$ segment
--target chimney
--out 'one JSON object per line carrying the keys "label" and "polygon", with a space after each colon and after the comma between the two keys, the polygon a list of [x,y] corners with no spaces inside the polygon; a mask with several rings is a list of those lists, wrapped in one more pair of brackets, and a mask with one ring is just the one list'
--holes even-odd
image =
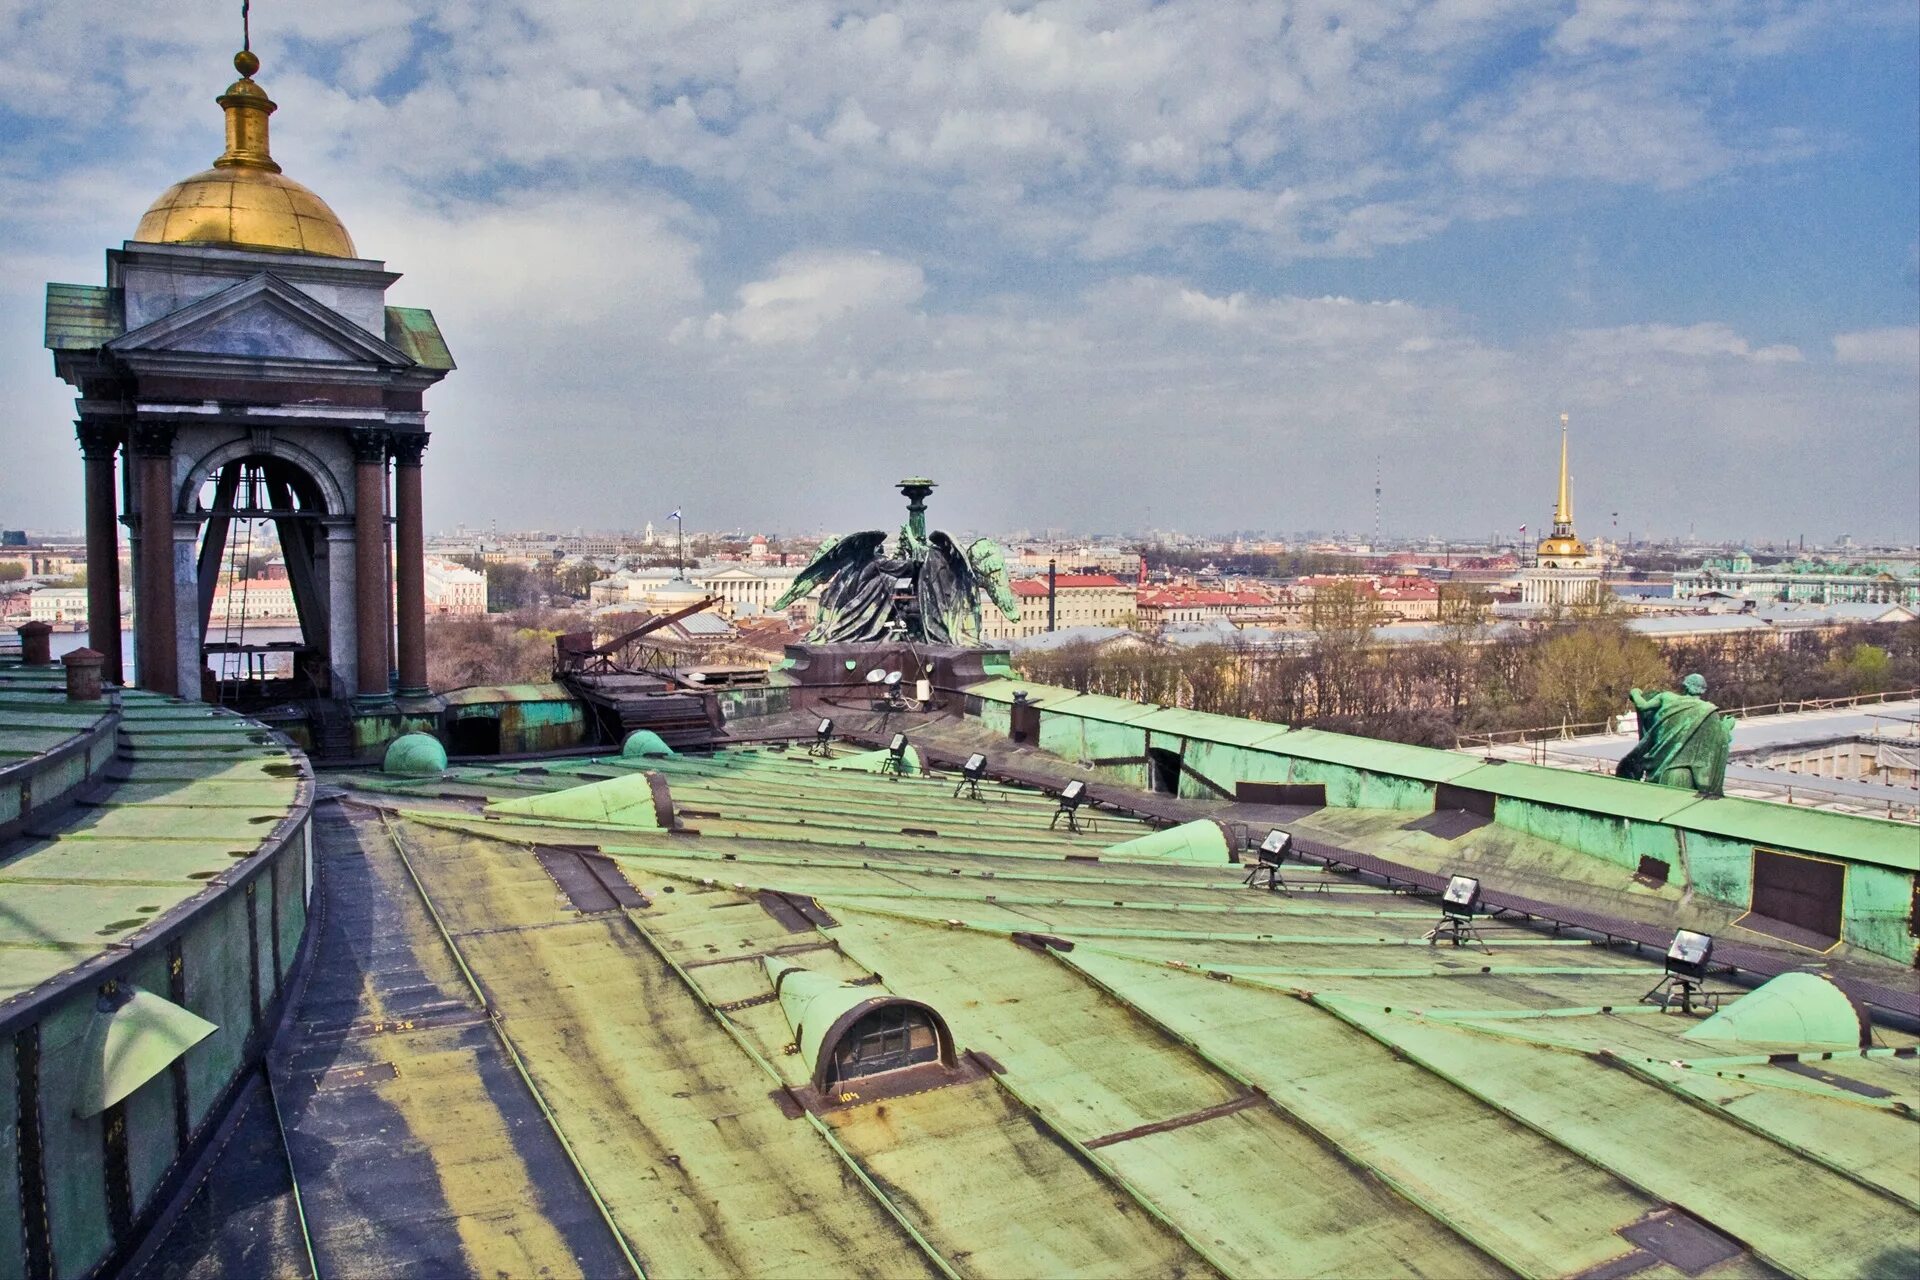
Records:
{"label": "chimney", "polygon": [[52,662],[50,647],[51,625],[41,621],[30,621],[16,628],[20,640],[22,665],[31,666],[45,666]]}
{"label": "chimney", "polygon": [[98,701],[102,696],[102,674],[105,660],[103,653],[84,647],[65,654],[61,660],[66,670],[66,688],[68,701]]}

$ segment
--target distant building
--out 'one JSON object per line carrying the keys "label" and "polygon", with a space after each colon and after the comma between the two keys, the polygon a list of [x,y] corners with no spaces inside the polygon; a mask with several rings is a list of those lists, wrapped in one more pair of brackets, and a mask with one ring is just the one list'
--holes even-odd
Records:
{"label": "distant building", "polygon": [[1386,580],[1375,585],[1371,594],[1384,621],[1425,621],[1437,618],[1439,613],[1440,593],[1437,584],[1416,578]]}
{"label": "distant building", "polygon": [[1263,618],[1273,615],[1279,606],[1268,594],[1242,589],[1214,589],[1174,586],[1139,592],[1136,610],[1140,622],[1146,625],[1160,627],[1176,624],[1222,619],[1230,621]]}
{"label": "distant building", "polygon": [[[774,602],[792,586],[800,569],[769,566],[757,563],[752,565],[738,564],[710,570],[692,570],[688,576],[707,593],[721,597],[728,615],[756,616],[769,613]],[[752,552],[757,560],[764,560],[767,553],[765,539],[760,539],[753,545]]]}
{"label": "distant building", "polygon": [[[688,568],[682,576],[670,567],[620,571],[589,585],[589,598],[594,605],[628,605],[667,611],[688,605],[709,594],[720,598],[722,615],[751,617],[769,613],[774,603],[791,587],[801,571],[800,567],[740,562],[705,568]],[[790,611],[798,618],[811,619],[817,606],[810,597],[797,603]]]}
{"label": "distant building", "polygon": [[0,551],[0,564],[14,564],[19,566],[23,574],[30,577],[67,577],[84,570],[87,566],[84,547],[6,544]]}
{"label": "distant building", "polygon": [[1758,601],[1827,604],[1851,603],[1920,606],[1920,564],[1910,561],[1842,562],[1806,560],[1756,569],[1750,557],[1743,555],[1706,559],[1697,570],[1677,572],[1673,578],[1676,598],[1695,599],[1720,595],[1736,596]]}
{"label": "distant building", "polygon": [[1416,576],[1311,575],[1297,579],[1289,596],[1278,603],[1274,616],[1283,623],[1298,624],[1306,621],[1312,607],[1308,603],[1315,593],[1329,586],[1352,585],[1363,600],[1373,605],[1379,623],[1426,621],[1436,618],[1439,612],[1440,588],[1436,582]]}
{"label": "distant building", "polygon": [[87,589],[43,588],[32,591],[29,602],[29,616],[32,621],[46,623],[57,629],[72,630],[84,629],[89,619],[88,594]]}
{"label": "distant building", "polygon": [[215,587],[208,623],[208,632],[227,630],[226,624],[229,619],[235,624],[268,621],[285,622],[299,619],[293,589],[283,570],[280,576],[249,579],[237,582],[224,579]]}
{"label": "distant building", "polygon": [[[1057,574],[1055,578],[1054,621],[1056,630],[1072,627],[1124,625],[1136,611],[1136,588],[1109,574]],[[1019,621],[1010,621],[992,604],[982,604],[982,638],[993,643],[1041,635],[1048,630],[1048,584],[1045,576],[1015,579],[1011,585],[1019,607]]]}
{"label": "distant building", "polygon": [[486,614],[488,607],[488,593],[485,575],[470,568],[436,557],[428,557],[424,562],[425,590],[427,610],[430,615],[451,616],[469,616]]}
{"label": "distant building", "polygon": [[1558,500],[1551,534],[1537,545],[1535,563],[1521,573],[1521,603],[1546,607],[1590,604],[1600,600],[1604,587],[1602,580],[1603,561],[1576,534],[1573,523],[1568,462],[1567,415],[1563,414]]}
{"label": "distant building", "polygon": [[1044,571],[1051,560],[1059,572],[1088,573],[1109,573],[1119,576],[1134,576],[1141,558],[1137,551],[1114,547],[1076,546],[1068,547],[1039,547],[1027,546],[1019,549],[1009,560],[1016,572],[1028,570]]}

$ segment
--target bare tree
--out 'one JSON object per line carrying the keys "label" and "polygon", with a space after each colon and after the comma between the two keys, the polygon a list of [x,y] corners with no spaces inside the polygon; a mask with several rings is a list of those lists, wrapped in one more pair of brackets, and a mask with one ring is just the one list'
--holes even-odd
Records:
{"label": "bare tree", "polygon": [[1313,672],[1318,702],[1316,713],[1324,715],[1350,715],[1360,712],[1359,681],[1378,618],[1375,603],[1355,582],[1341,581],[1318,587],[1308,603],[1307,624],[1313,635]]}

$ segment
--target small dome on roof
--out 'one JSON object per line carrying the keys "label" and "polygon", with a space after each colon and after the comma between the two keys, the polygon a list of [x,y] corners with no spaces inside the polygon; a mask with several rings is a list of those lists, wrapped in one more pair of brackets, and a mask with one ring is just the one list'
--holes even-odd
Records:
{"label": "small dome on roof", "polygon": [[245,50],[234,59],[242,75],[217,100],[226,114],[226,149],[210,168],[174,183],[153,202],[141,219],[131,239],[143,243],[212,245],[350,258],[357,252],[348,231],[324,200],[301,184],[285,176],[269,153],[268,118],[277,106],[251,77],[259,59]]}
{"label": "small dome on roof", "polygon": [[383,759],[382,772],[390,775],[411,776],[430,776],[444,772],[449,764],[444,746],[431,735],[416,732],[402,735],[389,744]]}

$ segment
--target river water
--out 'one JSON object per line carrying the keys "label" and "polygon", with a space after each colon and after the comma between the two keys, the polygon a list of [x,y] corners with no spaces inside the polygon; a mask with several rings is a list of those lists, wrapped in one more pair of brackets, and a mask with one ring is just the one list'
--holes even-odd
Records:
{"label": "river water", "polygon": [[[243,635],[247,644],[298,643],[303,635],[297,626],[262,626],[248,628]],[[57,659],[66,653],[87,646],[87,632],[56,632],[50,637],[52,656]],[[126,679],[130,684],[136,678],[134,636],[132,630],[123,630],[121,640]],[[292,669],[292,654],[267,655],[267,671],[274,676],[290,676]],[[219,672],[221,662],[238,664],[238,656],[216,654],[210,656],[209,665]]]}

